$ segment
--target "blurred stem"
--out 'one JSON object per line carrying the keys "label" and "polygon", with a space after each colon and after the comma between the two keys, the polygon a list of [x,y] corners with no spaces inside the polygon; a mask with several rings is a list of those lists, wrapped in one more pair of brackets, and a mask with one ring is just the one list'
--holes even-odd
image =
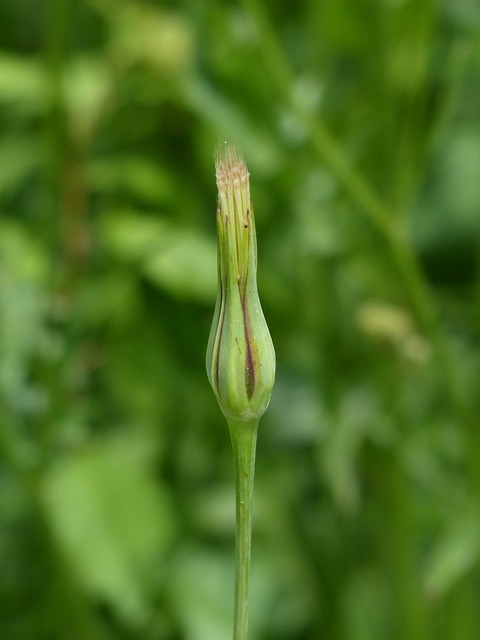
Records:
{"label": "blurred stem", "polygon": [[[45,62],[48,80],[49,112],[46,134],[49,153],[47,169],[47,178],[53,202],[52,213],[55,217],[50,225],[46,225],[50,233],[56,232],[60,213],[60,198],[65,150],[65,119],[63,111],[63,101],[62,74],[65,57],[67,26],[67,3],[63,0],[51,0],[47,3],[45,41]],[[56,233],[52,239],[56,241]]]}
{"label": "blurred stem", "polygon": [[236,531],[235,554],[235,599],[233,640],[246,640],[248,627],[248,603],[252,526],[252,515],[254,480],[256,443],[258,427],[258,421],[250,421],[244,422],[228,419],[228,423],[232,444],[235,467],[236,489]]}
{"label": "blurred stem", "polygon": [[325,160],[350,194],[361,206],[364,213],[384,236],[390,237],[392,230],[392,225],[389,207],[378,198],[367,182],[350,162],[343,150],[324,125],[313,115],[298,105],[294,98],[292,90],[294,83],[294,77],[287,60],[283,54],[275,34],[263,9],[257,0],[243,0],[243,4],[254,19],[258,29],[260,46],[272,76],[287,102],[302,120],[309,130],[314,147]]}
{"label": "blurred stem", "polygon": [[[339,143],[331,135],[324,125],[316,116],[300,106],[295,100],[292,91],[294,77],[263,8],[257,0],[243,0],[244,6],[254,19],[258,29],[260,46],[272,76],[287,102],[302,120],[308,129],[313,146],[328,165],[347,191],[385,240],[420,325],[429,337],[443,375],[444,383],[454,409],[466,428],[470,428],[470,433],[476,433],[475,422],[468,403],[462,390],[462,386],[449,346],[438,322],[438,314],[435,301],[412,249],[408,243],[399,221],[386,203],[378,197],[367,181],[353,165]],[[477,476],[480,474],[476,471],[478,465],[474,464],[473,469]],[[480,441],[476,444],[480,447]]]}

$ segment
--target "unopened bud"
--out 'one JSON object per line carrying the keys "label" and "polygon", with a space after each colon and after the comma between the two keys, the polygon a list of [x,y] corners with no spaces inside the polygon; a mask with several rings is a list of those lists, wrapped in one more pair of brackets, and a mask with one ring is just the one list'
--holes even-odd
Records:
{"label": "unopened bud", "polygon": [[217,225],[218,245],[218,292],[214,316],[208,344],[206,361],[208,377],[224,416],[238,420],[258,420],[267,408],[274,382],[275,370],[275,352],[258,296],[256,277],[257,258],[255,224],[250,197],[249,174],[243,159],[235,147],[226,146],[219,154],[216,161],[216,179],[218,190]]}

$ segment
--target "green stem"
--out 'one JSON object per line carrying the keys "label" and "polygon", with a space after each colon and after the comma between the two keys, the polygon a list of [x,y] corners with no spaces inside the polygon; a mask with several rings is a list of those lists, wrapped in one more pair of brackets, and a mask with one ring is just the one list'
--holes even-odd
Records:
{"label": "green stem", "polygon": [[228,421],[234,457],[236,484],[236,527],[235,558],[235,599],[233,640],[246,640],[248,625],[248,601],[251,547],[253,494],[256,444],[258,425],[257,420],[244,422],[229,419]]}

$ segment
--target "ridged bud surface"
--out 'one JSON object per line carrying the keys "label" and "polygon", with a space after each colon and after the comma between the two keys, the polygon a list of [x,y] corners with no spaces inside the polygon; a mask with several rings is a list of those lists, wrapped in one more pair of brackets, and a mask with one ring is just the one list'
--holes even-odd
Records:
{"label": "ridged bud surface", "polygon": [[217,223],[218,247],[218,290],[215,311],[207,349],[207,374],[219,404],[225,416],[237,420],[258,420],[267,408],[274,382],[275,370],[275,355],[273,345],[259,300],[256,280],[257,258],[255,224],[250,197],[249,174],[243,159],[235,147],[225,146],[218,155],[216,162],[216,178],[218,190]]}

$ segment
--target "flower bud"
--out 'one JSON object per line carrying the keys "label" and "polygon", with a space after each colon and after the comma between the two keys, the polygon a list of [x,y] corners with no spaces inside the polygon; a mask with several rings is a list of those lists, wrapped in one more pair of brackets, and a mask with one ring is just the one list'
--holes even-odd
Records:
{"label": "flower bud", "polygon": [[255,224],[250,197],[249,174],[243,159],[235,147],[226,146],[218,156],[216,162],[216,179],[218,191],[217,224],[218,246],[218,291],[215,310],[207,350],[207,374],[219,404],[226,418],[245,421],[258,420],[267,408],[274,382],[275,370],[275,353],[259,300],[256,279],[257,258]]}

